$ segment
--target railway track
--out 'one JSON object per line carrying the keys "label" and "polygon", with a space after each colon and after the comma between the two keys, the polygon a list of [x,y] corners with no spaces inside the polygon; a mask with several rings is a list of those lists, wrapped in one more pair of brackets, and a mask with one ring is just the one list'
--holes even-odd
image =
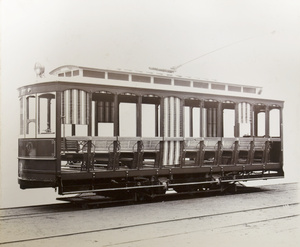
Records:
{"label": "railway track", "polygon": [[[240,200],[242,206],[244,200],[248,205],[254,197],[258,200],[269,197],[272,198],[272,190],[262,190],[262,193],[247,193],[243,194],[215,197],[216,196],[198,198],[194,197],[189,200],[162,200],[157,203],[147,203],[135,205],[128,207],[104,207],[100,209],[92,210],[83,210],[70,204],[54,205],[49,205],[40,207],[26,208],[27,212],[17,214],[21,208],[16,208],[13,214],[13,209],[4,209],[7,210],[12,210],[10,215],[1,218],[1,222],[2,228],[0,232],[5,238],[0,237],[0,245],[7,246],[47,246],[48,244],[54,246],[58,245],[65,241],[68,243],[76,243],[82,239],[94,239],[95,242],[101,241],[101,246],[148,246],[147,243],[155,243],[155,241],[169,241],[176,238],[180,241],[188,235],[202,236],[213,236],[212,232],[225,235],[228,233],[242,232],[251,229],[259,229],[263,226],[269,226],[277,225],[279,228],[288,222],[298,222],[299,218],[300,206],[298,201],[284,200],[287,203],[279,203],[275,202],[271,205],[262,206],[258,203],[241,207],[226,206],[228,202],[235,204]],[[13,238],[7,237],[7,226],[19,224],[23,222],[25,227],[35,222],[45,221],[52,219],[58,225],[47,224],[48,230],[37,234],[30,233],[17,235]],[[61,218],[68,223],[69,217],[76,217],[76,224],[84,219],[92,222],[80,228],[78,227],[59,228]],[[109,221],[104,216],[113,212],[118,215],[117,219],[113,223]],[[157,212],[158,208],[164,211],[165,206],[170,208],[170,215],[163,216],[165,212]],[[279,197],[287,191],[279,189],[274,189]],[[152,209],[153,215],[148,217],[145,213]],[[215,205],[223,205],[222,210],[216,210]],[[103,223],[99,224],[97,217],[103,220]],[[281,232],[289,228],[285,227],[284,229],[275,229]],[[188,210],[184,213],[185,204]],[[144,219],[138,216],[144,214]],[[207,210],[200,210],[203,206]],[[137,232],[147,234],[142,234],[136,235]],[[214,206],[210,209],[206,206]],[[79,214],[83,214],[81,219]],[[293,229],[290,224],[289,229]],[[173,212],[176,207],[177,211]],[[263,234],[267,235],[268,231]],[[297,229],[297,225],[293,224]]]}
{"label": "railway track", "polygon": [[[0,242],[1,245],[4,245],[20,243],[25,243],[43,240],[59,238],[63,238],[72,236],[103,232],[108,231],[125,230],[123,229],[137,228],[161,224],[168,224],[176,222],[194,220],[198,219],[199,220],[207,218],[211,218],[230,215],[248,213],[258,211],[265,211],[274,209],[278,208],[289,207],[295,207],[299,206],[299,203],[294,203],[290,204],[286,204],[267,207],[256,208],[240,211],[234,211],[205,215],[200,215],[189,217],[179,218],[159,221],[149,222],[144,223],[140,224],[130,224],[122,226],[107,228],[102,228],[93,230],[74,232],[65,234],[61,234],[51,235],[40,237],[16,240],[14,241]],[[247,225],[273,221],[279,220],[283,220],[289,218],[299,217],[300,213],[298,214],[294,214],[261,219],[261,220],[244,221],[239,223],[233,224],[229,224],[215,229],[227,228],[234,227],[247,224]],[[38,215],[40,217],[44,215]],[[167,237],[172,235],[166,235]],[[204,230],[210,230],[209,229]]]}
{"label": "railway track", "polygon": [[[113,199],[102,197],[94,196],[96,198],[92,198],[93,196],[78,196],[66,198],[58,198],[59,201],[64,201],[70,203],[63,203],[44,205],[39,205],[22,207],[0,208],[0,221],[6,221],[15,219],[37,217],[42,217],[47,216],[50,214],[57,214],[65,212],[71,212],[78,211],[84,209],[90,209],[104,207],[109,207],[124,206],[128,204],[137,204],[153,202],[167,201],[176,200],[180,200],[203,197],[212,196],[223,196],[227,194],[211,191],[212,192],[206,191],[206,193],[175,193],[158,196],[149,201],[150,200],[138,201],[133,200],[135,199],[121,200]],[[252,193],[265,191],[263,189],[255,187],[250,187],[240,186],[238,190],[234,194]]]}

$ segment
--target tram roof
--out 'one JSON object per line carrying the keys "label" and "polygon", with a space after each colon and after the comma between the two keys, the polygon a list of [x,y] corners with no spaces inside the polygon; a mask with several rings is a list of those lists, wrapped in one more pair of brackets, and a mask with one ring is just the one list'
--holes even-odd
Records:
{"label": "tram roof", "polygon": [[194,88],[209,89],[223,91],[244,93],[251,94],[255,94],[259,95],[262,91],[262,87],[258,86],[243,85],[228,83],[205,80],[201,79],[161,72],[162,73],[146,72],[136,71],[120,69],[101,69],[86,67],[70,65],[64,65],[52,70],[49,74],[53,76],[73,78],[76,77],[85,77],[99,79],[123,81],[124,82],[133,82],[138,84],[137,86],[142,88],[147,83],[158,85],[178,86],[183,87],[189,88]]}
{"label": "tram roof", "polygon": [[261,98],[262,88],[263,87],[219,82],[206,80],[184,76],[176,75],[169,73],[162,73],[146,72],[126,70],[116,69],[101,69],[71,65],[64,65],[53,70],[49,73],[51,77],[40,78],[38,82],[41,83],[57,81],[72,83],[81,83],[86,84],[111,86],[144,89],[155,89],[165,91],[183,92],[217,95],[223,95],[236,97],[255,98]]}

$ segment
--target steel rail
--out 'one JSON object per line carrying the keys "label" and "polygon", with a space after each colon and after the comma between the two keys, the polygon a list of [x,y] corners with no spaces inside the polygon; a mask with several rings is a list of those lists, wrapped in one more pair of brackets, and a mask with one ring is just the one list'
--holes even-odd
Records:
{"label": "steel rail", "polygon": [[[231,214],[235,214],[243,212],[247,212],[256,211],[289,206],[294,206],[300,204],[300,203],[291,203],[287,204],[283,204],[279,205],[262,207],[243,210],[238,210],[220,213],[215,214],[203,215],[198,215],[189,217],[177,218],[173,219],[142,223],[138,224],[127,225],[114,227],[98,229],[84,231],[80,231],[71,233],[59,234],[33,238],[24,239],[2,242],[0,242],[0,245],[4,245],[20,243],[37,241],[41,240],[59,238],[80,235],[95,233],[100,232],[117,230],[133,228],[145,226],[175,222],[187,220],[200,219],[211,217],[220,216]],[[300,214],[292,214],[292,215],[277,217],[250,222],[246,222],[248,224],[253,224],[268,221],[275,220],[279,220],[294,217],[299,217]],[[237,226],[246,224],[244,222],[242,223],[220,227],[219,229],[223,228]]]}

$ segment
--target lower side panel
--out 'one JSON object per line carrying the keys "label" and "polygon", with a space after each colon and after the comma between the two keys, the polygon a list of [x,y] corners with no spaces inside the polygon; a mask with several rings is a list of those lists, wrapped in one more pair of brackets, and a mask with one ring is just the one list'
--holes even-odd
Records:
{"label": "lower side panel", "polygon": [[49,160],[27,159],[23,159],[19,158],[18,169],[18,181],[21,189],[33,188],[56,187],[57,183],[56,160]]}

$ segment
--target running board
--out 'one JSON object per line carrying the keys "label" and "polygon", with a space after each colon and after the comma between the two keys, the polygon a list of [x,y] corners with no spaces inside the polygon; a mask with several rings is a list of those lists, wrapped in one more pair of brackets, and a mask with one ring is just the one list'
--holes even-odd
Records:
{"label": "running board", "polygon": [[226,182],[242,182],[240,181],[245,182],[250,181],[261,180],[276,179],[282,179],[285,177],[283,176],[273,176],[271,177],[266,177],[252,178],[248,178],[232,179],[224,180],[220,179],[220,181],[221,183]]}
{"label": "running board", "polygon": [[163,185],[152,185],[148,186],[143,186],[127,187],[111,188],[101,189],[87,190],[81,191],[77,191],[63,192],[62,195],[75,194],[87,193],[100,192],[114,191],[127,190],[134,190],[150,188],[161,188],[166,187]]}

